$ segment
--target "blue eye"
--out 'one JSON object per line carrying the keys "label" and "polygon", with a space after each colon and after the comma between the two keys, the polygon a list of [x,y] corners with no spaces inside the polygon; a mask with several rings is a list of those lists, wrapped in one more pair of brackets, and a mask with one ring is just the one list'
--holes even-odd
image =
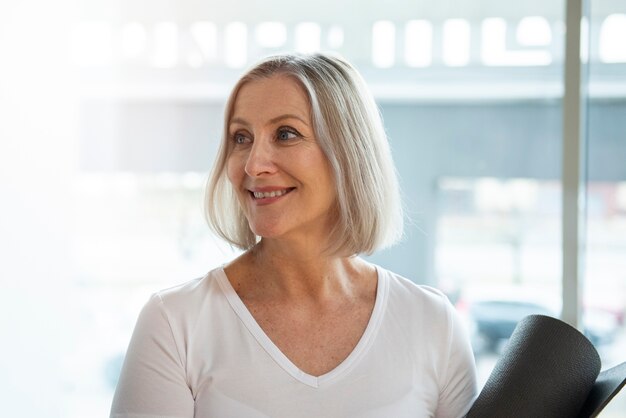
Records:
{"label": "blue eye", "polygon": [[293,131],[288,129],[282,128],[283,129],[279,129],[277,135],[277,139],[281,141],[287,141],[298,137],[300,135],[295,131]]}
{"label": "blue eye", "polygon": [[244,144],[248,142],[248,138],[244,135],[240,133],[237,133],[233,135],[233,140],[235,144]]}

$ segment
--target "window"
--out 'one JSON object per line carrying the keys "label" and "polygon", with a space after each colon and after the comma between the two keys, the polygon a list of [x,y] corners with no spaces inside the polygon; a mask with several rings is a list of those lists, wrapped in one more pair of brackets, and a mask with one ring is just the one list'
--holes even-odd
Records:
{"label": "window", "polygon": [[[81,9],[62,0],[60,5],[40,2],[37,14],[13,1],[8,10],[0,6],[0,138],[0,180],[5,214],[0,221],[0,246],[8,256],[0,264],[3,290],[0,301],[12,314],[3,321],[10,344],[0,364],[3,371],[0,388],[10,399],[6,414],[38,416],[84,417],[106,414],[137,313],[152,292],[198,277],[238,253],[210,234],[201,213],[203,187],[220,139],[224,99],[241,71],[264,55],[285,51],[335,50],[347,57],[363,74],[379,103],[400,175],[409,218],[404,242],[370,259],[419,283],[434,285],[446,291],[471,328],[481,381],[486,379],[516,321],[526,313],[537,312],[558,316],[563,306],[562,188],[565,0],[558,2],[420,2],[401,0],[375,2],[322,0],[293,6],[281,0],[233,5],[182,1],[157,7],[146,0],[126,1],[122,7],[98,0]],[[624,360],[626,287],[626,120],[626,10],[620,0],[593,0],[586,24],[589,65],[582,87],[587,93],[586,250],[577,261],[584,261],[581,327],[600,350],[604,366]],[[33,376],[51,390],[35,403],[30,397]],[[617,411],[626,408],[622,402],[611,405]]]}
{"label": "window", "polygon": [[[585,249],[583,263],[583,306],[589,313],[589,322],[593,322],[597,328],[623,330],[626,304],[626,277],[623,272],[626,268],[626,210],[625,206],[626,172],[626,123],[620,116],[626,113],[626,44],[615,41],[626,36],[626,4],[607,0],[590,1],[588,37],[589,41],[586,104],[587,120],[585,164],[587,170],[583,179],[586,193],[586,211],[584,218]],[[605,344],[599,346],[604,369],[624,361],[624,332],[618,332]],[[608,417],[620,417],[626,409],[626,396],[621,392],[601,415]]]}

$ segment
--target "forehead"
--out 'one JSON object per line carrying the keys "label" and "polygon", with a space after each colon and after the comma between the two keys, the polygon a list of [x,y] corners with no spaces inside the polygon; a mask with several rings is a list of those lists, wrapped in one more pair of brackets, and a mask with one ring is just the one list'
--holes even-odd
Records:
{"label": "forehead", "polygon": [[308,97],[304,89],[299,82],[288,76],[282,75],[275,75],[268,78],[264,78],[245,82],[240,88],[236,95],[230,119],[236,118],[253,119],[268,117],[266,118],[271,118],[285,114],[294,114],[307,119],[309,118],[310,110],[310,105]]}

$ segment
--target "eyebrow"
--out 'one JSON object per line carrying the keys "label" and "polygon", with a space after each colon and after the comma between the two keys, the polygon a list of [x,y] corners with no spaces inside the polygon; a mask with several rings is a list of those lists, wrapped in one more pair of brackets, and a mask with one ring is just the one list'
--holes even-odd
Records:
{"label": "eyebrow", "polygon": [[[269,120],[270,125],[271,124],[287,119],[294,119],[298,120],[304,124],[308,127],[309,125],[303,118],[297,115],[293,114],[285,114],[273,118]],[[237,117],[230,120],[229,125],[234,123],[238,123],[244,125],[249,126],[249,124],[246,120],[242,118]]]}

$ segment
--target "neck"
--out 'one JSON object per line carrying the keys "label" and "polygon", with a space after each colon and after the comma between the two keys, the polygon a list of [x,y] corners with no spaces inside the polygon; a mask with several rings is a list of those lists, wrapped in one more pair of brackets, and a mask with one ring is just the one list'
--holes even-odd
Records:
{"label": "neck", "polygon": [[260,292],[266,296],[301,300],[322,301],[334,298],[338,294],[350,294],[360,287],[359,283],[355,283],[355,278],[362,278],[371,267],[357,257],[348,257],[330,256],[306,245],[300,245],[264,239],[256,246],[241,257],[238,261],[249,268],[251,273],[247,276],[256,278],[253,285],[247,288]]}

